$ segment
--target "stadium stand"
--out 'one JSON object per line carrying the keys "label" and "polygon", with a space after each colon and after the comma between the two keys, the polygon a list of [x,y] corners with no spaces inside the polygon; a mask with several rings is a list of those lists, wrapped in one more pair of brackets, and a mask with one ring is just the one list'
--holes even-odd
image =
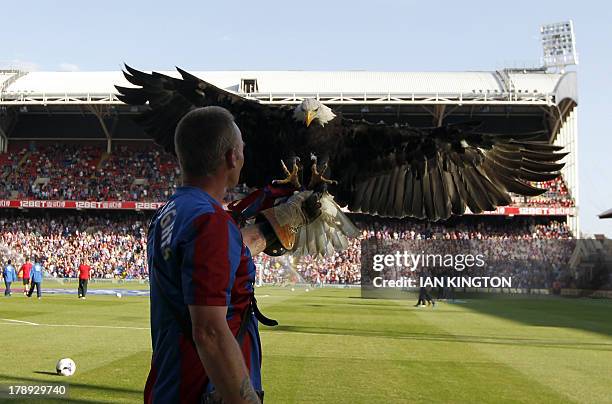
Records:
{"label": "stadium stand", "polygon": [[[0,72],[0,126],[5,135],[0,137],[0,259],[14,255],[18,263],[25,255],[40,254],[51,277],[72,277],[83,254],[90,254],[94,277],[147,279],[145,231],[149,216],[178,186],[180,173],[173,159],[151,143],[142,129],[132,118],[142,109],[122,104],[115,95],[115,84],[128,85],[120,72],[11,72]],[[405,123],[418,127],[473,120],[481,122],[483,130],[493,132],[536,132],[542,134],[540,140],[564,146],[568,152],[562,178],[539,185],[548,191],[537,198],[514,197],[512,209],[454,219],[445,223],[427,224],[412,220],[390,220],[359,215],[352,216],[362,231],[362,237],[352,241],[349,249],[324,260],[257,257],[259,279],[265,283],[301,281],[317,285],[331,284],[348,285],[360,283],[360,245],[364,239],[391,240],[445,239],[456,240],[564,240],[580,233],[576,214],[578,181],[575,155],[577,136],[577,98],[575,73],[551,73],[538,69],[530,71],[466,72],[240,72],[194,72],[220,87],[248,95],[264,103],[294,103],[303,97],[313,97],[331,103],[348,118]],[[247,91],[242,80],[255,77],[257,92]],[[242,196],[248,189],[241,187],[228,193],[228,201]]]}
{"label": "stadium stand", "polygon": [[[110,154],[99,147],[57,144],[47,145],[39,145],[32,143],[27,147],[18,151],[16,156],[11,153],[0,154],[0,161],[2,169],[0,173],[7,187],[0,197],[5,198],[10,196],[21,199],[50,200],[119,201],[148,201],[163,202],[172,194],[180,180],[180,171],[173,157],[150,145],[137,147],[116,146]],[[516,196],[512,199],[515,206],[524,206],[571,207],[575,204],[562,177],[551,181],[533,184],[548,190],[545,194],[532,198]],[[243,188],[241,192],[228,194],[228,200],[233,200],[238,195],[247,191]]]}
{"label": "stadium stand", "polygon": [[145,229],[148,218],[143,215],[107,213],[91,215],[86,212],[53,214],[39,212],[25,213],[10,211],[0,216],[0,249],[17,262],[22,262],[26,258],[40,257],[49,277],[74,277],[80,260],[87,254],[92,261],[92,277],[101,278],[144,278],[147,274],[145,262],[146,256],[146,244]]}
{"label": "stadium stand", "polygon": [[[32,212],[25,213],[11,210],[0,215],[0,250],[9,251],[15,262],[22,262],[25,257],[40,256],[50,277],[75,277],[79,262],[86,255],[92,261],[93,277],[125,279],[147,279],[146,254],[146,226],[150,217],[150,213]],[[510,240],[556,240],[571,239],[572,235],[566,223],[547,218],[522,217],[510,219],[495,216],[455,218],[446,223],[428,223],[411,220],[384,219],[359,215],[351,215],[362,232],[360,239],[353,239],[348,249],[326,258],[305,257],[295,260],[290,257],[271,258],[263,254],[256,257],[257,268],[261,273],[260,279],[265,283],[305,282],[313,285],[334,284],[360,284],[360,241],[367,238],[382,240],[487,240],[503,242]]]}
{"label": "stadium stand", "polygon": [[548,190],[543,194],[536,197],[531,197],[513,196],[513,203],[518,206],[549,206],[568,207],[575,206],[575,202],[571,196],[562,176],[550,181],[539,183],[532,183],[536,186]]}

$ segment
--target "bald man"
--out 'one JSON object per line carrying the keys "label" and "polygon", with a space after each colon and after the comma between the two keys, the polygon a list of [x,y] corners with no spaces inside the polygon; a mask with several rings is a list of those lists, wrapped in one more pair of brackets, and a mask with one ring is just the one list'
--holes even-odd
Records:
{"label": "bald man", "polygon": [[219,107],[207,107],[191,111],[181,119],[175,133],[175,147],[183,178],[183,184],[153,218],[149,227],[147,252],[151,287],[151,328],[153,351],[152,363],[144,394],[146,403],[260,403],[263,399],[261,376],[261,350],[254,298],[255,267],[252,257],[279,242],[285,246],[286,237],[316,218],[321,210],[306,208],[305,200],[313,195],[309,191],[295,194],[284,203],[262,212],[263,223],[241,228],[223,208],[222,202],[228,190],[237,186],[244,161],[244,143],[239,129],[228,111]]}

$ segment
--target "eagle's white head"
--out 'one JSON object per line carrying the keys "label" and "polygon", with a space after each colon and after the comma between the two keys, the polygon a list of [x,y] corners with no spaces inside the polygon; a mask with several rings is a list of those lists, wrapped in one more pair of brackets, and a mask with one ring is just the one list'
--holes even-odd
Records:
{"label": "eagle's white head", "polygon": [[314,120],[322,126],[323,126],[330,121],[336,116],[331,109],[315,99],[311,98],[307,98],[302,101],[302,103],[297,106],[294,111],[294,117],[298,122],[302,122],[308,127]]}

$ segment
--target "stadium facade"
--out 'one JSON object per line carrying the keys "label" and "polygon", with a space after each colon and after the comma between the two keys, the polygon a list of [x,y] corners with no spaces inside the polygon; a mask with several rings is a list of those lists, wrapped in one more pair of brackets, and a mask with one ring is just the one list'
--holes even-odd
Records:
{"label": "stadium facade", "polygon": [[[570,154],[566,157],[562,175],[572,200],[571,206],[513,206],[499,209],[487,214],[506,215],[563,216],[576,236],[580,234],[578,215],[578,113],[577,78],[575,72],[551,73],[543,69],[504,69],[499,71],[473,72],[379,72],[357,71],[198,71],[195,75],[220,87],[267,104],[296,104],[309,97],[316,98],[348,117],[373,121],[407,123],[415,127],[432,126],[465,121],[481,121],[483,131],[513,133],[538,132],[545,141],[564,146]],[[38,72],[4,71],[0,73],[0,151],[6,153],[11,144],[26,145],[32,142],[48,143],[67,142],[105,147],[109,154],[114,144],[140,143],[149,141],[145,132],[130,119],[139,112],[140,107],[127,106],[117,99],[114,85],[130,86],[120,71],[104,72]],[[0,207],[34,208],[41,207],[89,209],[155,209],[159,203],[121,203],[50,201],[16,201],[4,200]],[[163,72],[177,78],[178,72]]]}

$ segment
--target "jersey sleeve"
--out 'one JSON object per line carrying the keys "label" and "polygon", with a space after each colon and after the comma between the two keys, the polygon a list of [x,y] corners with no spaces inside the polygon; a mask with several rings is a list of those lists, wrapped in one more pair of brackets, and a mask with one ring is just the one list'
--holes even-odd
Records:
{"label": "jersey sleeve", "polygon": [[192,305],[229,306],[230,302],[231,292],[240,258],[242,243],[240,233],[227,214],[215,210],[215,212],[202,214],[194,220],[192,224],[193,230],[192,235],[185,245],[181,270],[182,284],[185,304]]}

